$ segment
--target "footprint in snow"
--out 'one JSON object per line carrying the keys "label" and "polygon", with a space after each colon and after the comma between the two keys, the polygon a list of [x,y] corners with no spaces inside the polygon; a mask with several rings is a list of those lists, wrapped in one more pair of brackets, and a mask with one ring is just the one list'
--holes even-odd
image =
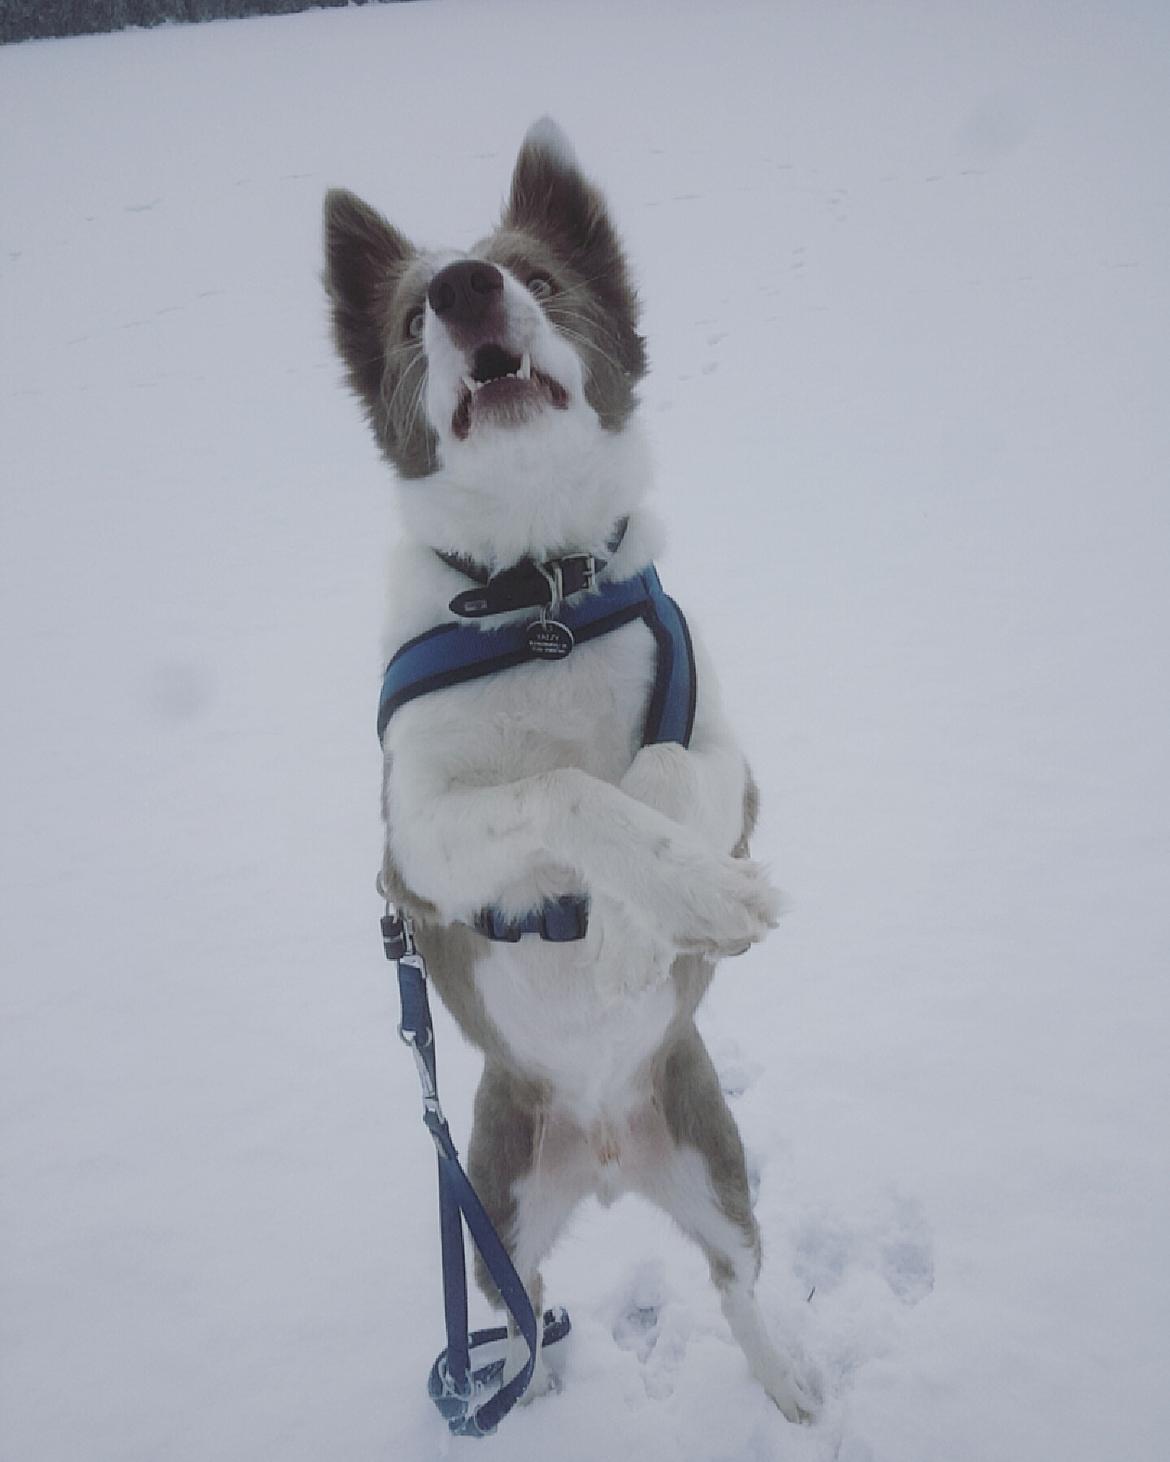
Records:
{"label": "footprint in snow", "polygon": [[613,1336],[620,1348],[633,1352],[641,1363],[646,1363],[653,1351],[658,1340],[660,1311],[656,1304],[647,1304],[634,1301],[620,1314],[613,1328]]}
{"label": "footprint in snow", "polygon": [[920,1207],[914,1200],[900,1197],[894,1200],[894,1222],[882,1241],[880,1262],[883,1276],[895,1295],[907,1305],[916,1304],[932,1291],[934,1286],[934,1265],[932,1236]]}
{"label": "footprint in snow", "polygon": [[797,1233],[794,1260],[795,1272],[810,1292],[832,1293],[851,1272],[877,1272],[897,1299],[907,1305],[917,1304],[934,1289],[933,1237],[920,1205],[912,1198],[894,1193],[862,1223],[822,1215],[806,1219]]}
{"label": "footprint in snow", "polygon": [[690,1336],[690,1315],[683,1305],[669,1300],[666,1293],[664,1266],[657,1260],[644,1262],[635,1272],[630,1283],[626,1299],[613,1326],[613,1337],[621,1348],[634,1354],[641,1367],[642,1379],[648,1398],[663,1399],[673,1394],[678,1371],[684,1359]]}
{"label": "footprint in snow", "polygon": [[723,1094],[730,1099],[741,1096],[750,1089],[763,1069],[761,1063],[746,1055],[735,1038],[727,1037],[710,1040],[709,1048]]}

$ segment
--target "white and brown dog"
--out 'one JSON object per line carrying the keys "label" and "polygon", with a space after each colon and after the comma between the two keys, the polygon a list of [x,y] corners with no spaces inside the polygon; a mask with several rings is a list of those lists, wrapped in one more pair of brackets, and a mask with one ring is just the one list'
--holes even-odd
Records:
{"label": "white and brown dog", "polygon": [[[635,1191],[663,1207],[704,1250],[730,1326],[756,1376],[789,1419],[810,1414],[815,1398],[770,1340],[753,1294],[761,1257],[740,1137],[693,1019],[719,958],[761,939],[778,919],[779,897],[747,852],[757,792],[722,709],[711,665],[697,649],[697,695],[689,744],[641,744],[655,673],[655,636],[637,619],[552,661],[539,660],[409,701],[384,728],[385,888],[412,917],[437,991],[485,1060],[469,1147],[469,1173],[540,1313],[540,1265],[580,1200]],[[326,276],[337,346],[383,451],[396,469],[404,535],[391,564],[388,652],[454,617],[449,601],[469,587],[473,564],[487,575],[580,553],[607,560],[602,579],[616,584],[644,571],[660,545],[659,527],[643,506],[651,475],[635,412],[635,388],[646,367],[635,291],[602,195],[583,175],[563,133],[545,118],[524,139],[500,225],[467,254],[422,251],[349,192],[331,191],[325,205]],[[483,933],[485,908],[518,920],[546,902],[588,898],[585,936],[559,943],[532,932],[506,942]],[[524,1362],[523,1346],[512,1347],[509,1373]]]}

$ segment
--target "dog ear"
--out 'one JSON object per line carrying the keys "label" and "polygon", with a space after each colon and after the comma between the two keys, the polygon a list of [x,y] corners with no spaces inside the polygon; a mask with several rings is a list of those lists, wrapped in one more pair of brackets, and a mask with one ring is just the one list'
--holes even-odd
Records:
{"label": "dog ear", "polygon": [[[621,244],[600,190],[582,174],[570,143],[556,123],[546,117],[534,123],[526,135],[517,160],[503,219],[503,227],[535,236],[569,267],[564,283],[571,288],[577,346],[587,365],[586,395],[604,427],[619,430],[635,407],[634,385],[646,372],[645,344],[637,329],[640,307]],[[558,326],[556,298],[545,306],[552,324]]]}
{"label": "dog ear", "polygon": [[529,128],[517,158],[503,220],[505,226],[538,234],[578,265],[588,257],[610,255],[621,262],[621,248],[602,194],[581,172],[571,144],[559,125],[549,117],[542,117]]}
{"label": "dog ear", "polygon": [[325,286],[332,302],[334,338],[354,386],[368,401],[378,398],[384,366],[382,322],[400,272],[415,252],[409,241],[372,208],[348,191],[336,188],[327,193],[324,205]]}

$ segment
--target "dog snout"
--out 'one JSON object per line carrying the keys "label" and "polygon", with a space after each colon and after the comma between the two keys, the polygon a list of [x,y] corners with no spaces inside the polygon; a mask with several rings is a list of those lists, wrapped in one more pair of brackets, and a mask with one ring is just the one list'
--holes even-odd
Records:
{"label": "dog snout", "polygon": [[504,283],[502,272],[492,264],[479,260],[470,259],[458,261],[441,269],[431,280],[427,295],[432,310],[450,326],[474,326],[482,323],[494,305],[502,298]]}

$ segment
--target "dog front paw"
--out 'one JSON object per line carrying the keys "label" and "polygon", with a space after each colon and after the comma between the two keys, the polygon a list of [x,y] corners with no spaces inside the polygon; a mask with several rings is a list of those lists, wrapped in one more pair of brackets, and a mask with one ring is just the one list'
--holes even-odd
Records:
{"label": "dog front paw", "polygon": [[783,905],[780,893],[772,884],[764,867],[750,859],[718,858],[717,867],[692,893],[689,909],[690,917],[680,931],[684,938],[683,947],[689,952],[706,953],[718,957],[737,954],[761,940],[778,924]]}
{"label": "dog front paw", "polygon": [[783,900],[761,865],[749,859],[705,853],[699,859],[683,861],[665,870],[660,888],[667,904],[664,920],[674,947],[683,952],[719,958],[740,953],[764,938],[779,922]]}
{"label": "dog front paw", "polygon": [[594,894],[590,913],[590,938],[594,940],[591,964],[599,993],[609,1004],[632,1001],[669,979],[676,954],[674,947],[632,914],[630,910],[616,900]]}

